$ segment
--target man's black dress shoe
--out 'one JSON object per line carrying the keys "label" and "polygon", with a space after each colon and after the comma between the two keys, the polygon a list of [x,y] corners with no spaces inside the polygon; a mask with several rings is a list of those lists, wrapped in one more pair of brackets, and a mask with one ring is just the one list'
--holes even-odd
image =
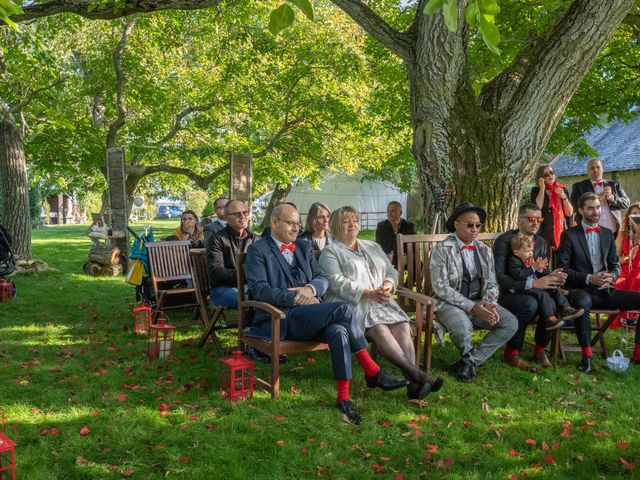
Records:
{"label": "man's black dress shoe", "polygon": [[425,398],[431,391],[433,391],[431,386],[428,382],[423,384],[410,381],[407,387],[407,396],[409,400],[416,399],[421,400]]}
{"label": "man's black dress shoe", "polygon": [[584,356],[583,355],[581,364],[576,368],[582,372],[588,374],[593,372],[594,370],[591,356]]}
{"label": "man's black dress shoe", "polygon": [[398,389],[406,386],[408,382],[403,379],[398,379],[392,376],[387,372],[381,368],[376,375],[369,377],[370,376],[365,376],[366,383],[368,387],[373,388],[377,387],[387,391],[392,390]]}
{"label": "man's black dress shoe", "polygon": [[431,384],[431,392],[435,392],[439,391],[442,387],[444,383],[444,379],[440,377],[437,377],[435,381]]}
{"label": "man's black dress shoe", "polygon": [[362,420],[359,412],[355,408],[353,404],[350,400],[344,400],[336,404],[336,407],[341,411],[350,422],[356,425],[360,425]]}
{"label": "man's black dress shoe", "polygon": [[640,365],[640,360],[637,360],[631,359],[631,364],[638,365]]}
{"label": "man's black dress shoe", "polygon": [[453,367],[455,376],[458,380],[466,382],[472,380],[476,375],[476,370],[475,366],[466,363],[462,361],[458,361]]}

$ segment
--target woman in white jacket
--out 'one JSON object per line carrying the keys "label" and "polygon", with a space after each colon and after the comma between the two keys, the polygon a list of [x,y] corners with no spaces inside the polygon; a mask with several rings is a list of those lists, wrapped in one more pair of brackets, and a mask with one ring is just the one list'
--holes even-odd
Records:
{"label": "woman in white jacket", "polygon": [[442,386],[443,379],[431,376],[414,366],[415,352],[408,317],[392,297],[395,290],[398,274],[379,245],[375,242],[356,239],[360,230],[357,211],[353,207],[345,206],[336,210],[331,214],[329,224],[334,237],[337,241],[324,248],[319,260],[320,266],[329,279],[329,289],[325,295],[325,301],[345,300],[355,306],[358,320],[368,340],[374,343],[380,355],[399,367],[408,379],[407,394],[410,399],[422,399],[430,392],[439,390]]}

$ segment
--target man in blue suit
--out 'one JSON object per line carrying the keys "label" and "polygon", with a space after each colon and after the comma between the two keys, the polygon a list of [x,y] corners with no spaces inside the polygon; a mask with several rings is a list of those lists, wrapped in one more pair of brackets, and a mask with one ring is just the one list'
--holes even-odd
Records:
{"label": "man in blue suit", "polygon": [[[328,287],[327,277],[320,269],[310,244],[304,241],[296,241],[300,225],[300,216],[292,205],[280,204],[273,210],[270,218],[271,236],[253,244],[249,247],[245,264],[245,274],[249,290],[253,299],[271,304],[281,309],[287,315],[281,324],[281,340],[285,339],[306,341],[314,339],[328,343],[331,351],[333,369],[338,391],[336,407],[354,424],[361,424],[361,418],[349,398],[349,383],[352,376],[351,354],[355,353],[356,358],[364,370],[367,386],[390,390],[406,387],[406,381],[393,378],[373,361],[367,351],[367,342],[357,322],[353,307],[343,302],[322,303],[321,299]],[[271,338],[271,317],[265,312],[257,312],[250,331],[252,335]]]}

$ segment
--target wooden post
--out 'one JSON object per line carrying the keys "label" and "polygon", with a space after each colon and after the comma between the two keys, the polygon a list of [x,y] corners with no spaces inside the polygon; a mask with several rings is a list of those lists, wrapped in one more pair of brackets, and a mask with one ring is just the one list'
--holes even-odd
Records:
{"label": "wooden post", "polygon": [[125,180],[124,157],[124,148],[107,149],[107,165],[110,212],[111,222],[110,226],[113,231],[124,232],[124,238],[117,238],[114,242],[115,246],[120,249],[121,255],[120,263],[123,265],[123,274],[128,270],[128,262],[129,244],[127,227],[128,223],[128,213],[127,196]]}
{"label": "wooden post", "polygon": [[230,152],[230,199],[235,199],[243,201],[251,210],[252,175],[252,155],[240,153]]}

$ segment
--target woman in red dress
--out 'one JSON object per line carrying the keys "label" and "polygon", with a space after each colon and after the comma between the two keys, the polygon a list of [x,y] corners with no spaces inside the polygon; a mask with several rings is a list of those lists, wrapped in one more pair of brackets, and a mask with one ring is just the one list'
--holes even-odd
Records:
{"label": "woman in red dress", "polygon": [[[621,273],[615,284],[615,288],[623,290],[640,291],[640,255],[637,255],[638,247],[640,243],[640,201],[630,205],[622,222],[619,234],[616,240],[616,247],[621,267]],[[622,320],[628,318],[632,319],[637,317],[637,314],[631,314],[627,315],[627,312],[620,312],[612,323],[610,328],[618,328]]]}

